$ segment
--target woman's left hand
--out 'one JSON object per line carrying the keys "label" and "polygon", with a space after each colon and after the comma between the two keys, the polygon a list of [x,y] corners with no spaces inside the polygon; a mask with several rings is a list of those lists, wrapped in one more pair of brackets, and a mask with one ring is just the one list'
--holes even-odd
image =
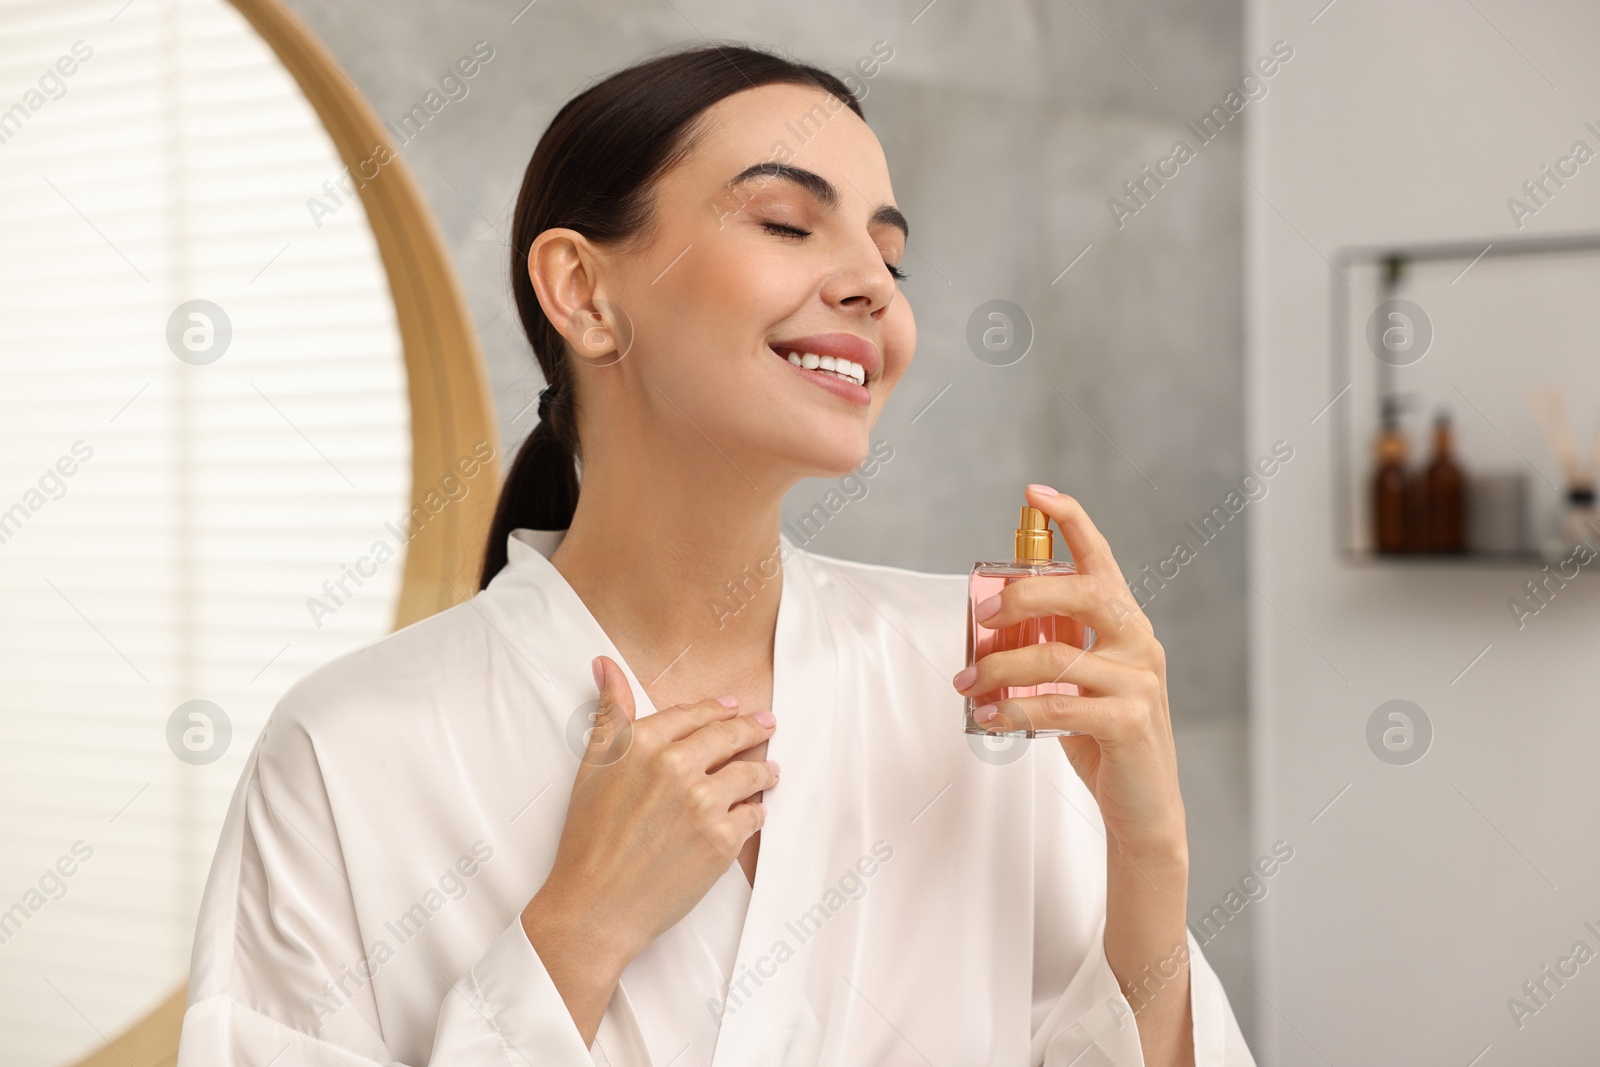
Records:
{"label": "woman's left hand", "polygon": [[1098,803],[1106,829],[1124,855],[1186,855],[1185,824],[1167,694],[1165,654],[1150,622],[1135,601],[1108,544],[1076,499],[1045,486],[1029,485],[1026,502],[1056,521],[1070,551],[1078,573],[1027,577],[1015,581],[977,608],[993,612],[979,621],[996,630],[1035,617],[1068,616],[1095,630],[1096,637],[1090,652],[1060,641],[988,654],[956,676],[953,683],[963,695],[988,694],[1005,686],[1028,686],[1061,681],[1075,683],[1080,695],[1050,694],[1001,700],[978,710],[977,718],[996,731],[1051,728],[1083,731],[1082,735],[1059,737],[1067,757]]}

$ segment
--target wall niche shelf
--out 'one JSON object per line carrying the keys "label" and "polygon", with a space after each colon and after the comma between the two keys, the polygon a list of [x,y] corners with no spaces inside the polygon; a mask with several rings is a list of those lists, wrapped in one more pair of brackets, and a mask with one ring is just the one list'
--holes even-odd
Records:
{"label": "wall niche shelf", "polygon": [[[1329,406],[1320,417],[1332,421],[1334,544],[1341,563],[1359,567],[1403,566],[1538,569],[1546,563],[1539,546],[1566,496],[1565,474],[1543,438],[1529,401],[1533,390],[1561,389],[1579,456],[1587,456],[1600,415],[1600,233],[1343,247],[1332,254]],[[1436,411],[1447,410],[1454,430],[1454,457],[1467,475],[1469,496],[1477,477],[1521,475],[1523,543],[1515,551],[1383,554],[1373,551],[1370,487],[1382,396],[1401,398],[1401,427],[1409,441],[1408,472],[1432,456],[1431,426]],[[1394,352],[1369,339],[1375,312],[1390,300],[1407,301],[1421,312],[1406,319],[1418,339],[1426,329],[1431,338],[1419,357],[1415,348]]]}

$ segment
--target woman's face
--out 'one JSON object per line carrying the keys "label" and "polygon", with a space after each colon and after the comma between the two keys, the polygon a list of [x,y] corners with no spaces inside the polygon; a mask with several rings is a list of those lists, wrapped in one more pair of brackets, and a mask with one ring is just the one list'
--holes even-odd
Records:
{"label": "woman's face", "polygon": [[[623,414],[644,420],[643,439],[704,454],[708,438],[747,477],[759,482],[756,471],[792,478],[843,473],[862,461],[881,408],[911,361],[915,344],[914,317],[893,273],[907,249],[882,149],[868,126],[838,100],[811,86],[771,85],[736,93],[706,111],[704,137],[656,186],[654,229],[649,245],[619,254],[601,250],[605,296],[627,313],[633,332],[631,348],[614,369],[623,372],[603,393],[620,388],[627,412],[598,411],[602,422]],[[835,371],[792,365],[789,352],[808,364],[830,355]]]}

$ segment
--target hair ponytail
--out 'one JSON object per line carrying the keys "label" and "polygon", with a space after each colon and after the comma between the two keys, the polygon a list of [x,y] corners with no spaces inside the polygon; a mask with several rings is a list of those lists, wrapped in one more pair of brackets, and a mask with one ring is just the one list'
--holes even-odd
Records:
{"label": "hair ponytail", "polygon": [[563,336],[545,314],[529,278],[528,255],[535,237],[554,226],[573,229],[599,245],[621,245],[648,237],[651,218],[651,195],[655,183],[693,147],[699,117],[711,105],[740,91],[771,83],[808,84],[831,94],[861,117],[860,102],[842,80],[824,70],[746,45],[709,43],[670,51],[611,74],[565,103],[541,137],[526,170],[514,213],[509,276],[519,317],[547,383],[539,405],[539,423],[518,450],[501,491],[485,548],[479,588],[484,588],[507,563],[507,539],[514,529],[564,530],[569,527],[578,502],[579,417],[584,396]]}
{"label": "hair ponytail", "polygon": [[486,547],[479,589],[507,564],[507,536],[514,529],[563,530],[569,526],[576,507],[579,489],[571,407],[571,393],[563,387],[547,387],[540,398],[540,421],[522,443],[507,474],[490,527],[500,536],[491,535]]}

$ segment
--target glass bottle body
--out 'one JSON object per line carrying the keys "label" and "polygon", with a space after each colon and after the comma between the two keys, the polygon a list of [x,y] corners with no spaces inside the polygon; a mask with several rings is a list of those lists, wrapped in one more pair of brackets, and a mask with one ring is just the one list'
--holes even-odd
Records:
{"label": "glass bottle body", "polygon": [[1554,564],[1567,559],[1580,543],[1591,546],[1600,544],[1600,512],[1596,508],[1596,494],[1591,487],[1583,485],[1569,487],[1564,499],[1546,522],[1547,531],[1540,545],[1541,554],[1547,562]]}
{"label": "glass bottle body", "polygon": [[1459,554],[1466,552],[1466,482],[1462,469],[1453,456],[1451,431],[1447,420],[1442,415],[1435,429],[1434,457],[1423,474],[1426,500],[1425,550],[1432,553]]}
{"label": "glass bottle body", "polygon": [[[1030,618],[1000,629],[992,629],[977,621],[975,606],[1014,582],[1026,577],[1077,573],[1072,562],[1047,559],[982,562],[975,564],[969,576],[969,600],[967,622],[967,666],[993,652],[1013,650],[1040,643],[1061,642],[1086,650],[1092,646],[1095,637],[1094,630],[1069,617],[1057,616]],[[1056,693],[1078,696],[1079,688],[1071,682],[1057,681],[1025,686],[1008,686],[965,698],[965,732],[1000,736],[1041,737],[1074,736],[1084,732],[1049,728],[994,731],[975,721],[974,713],[978,707],[1001,700]]]}

